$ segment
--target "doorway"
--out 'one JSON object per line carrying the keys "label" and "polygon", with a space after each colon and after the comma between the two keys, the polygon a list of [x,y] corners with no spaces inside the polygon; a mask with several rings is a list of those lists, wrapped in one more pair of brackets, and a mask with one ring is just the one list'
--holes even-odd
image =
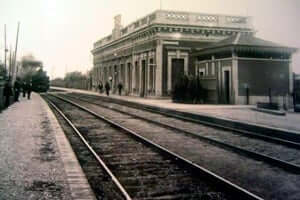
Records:
{"label": "doorway", "polygon": [[127,70],[128,74],[127,73],[128,80],[128,93],[130,94],[132,91],[132,70],[131,63],[128,63],[128,72]]}
{"label": "doorway", "polygon": [[223,103],[228,104],[230,103],[230,71],[228,70],[224,70],[223,73],[224,77],[223,75],[224,79],[224,98],[225,102]]}
{"label": "doorway", "polygon": [[145,96],[146,90],[146,61],[144,60],[142,60],[141,75],[141,87],[140,96],[143,97]]}
{"label": "doorway", "polygon": [[173,91],[177,81],[178,81],[180,77],[184,75],[184,59],[172,59],[171,78],[171,87],[172,91]]}

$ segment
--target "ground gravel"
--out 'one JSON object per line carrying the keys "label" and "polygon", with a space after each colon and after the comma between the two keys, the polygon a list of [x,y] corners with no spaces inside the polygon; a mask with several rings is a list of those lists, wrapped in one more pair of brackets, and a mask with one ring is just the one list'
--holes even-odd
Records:
{"label": "ground gravel", "polygon": [[57,146],[52,129],[48,122],[48,116],[44,105],[40,100],[38,94],[32,94],[32,99],[28,100],[24,98],[20,98],[20,102],[15,103],[5,110],[0,113],[0,175],[1,179],[0,184],[0,200],[54,200],[52,199],[66,200],[71,199],[69,188],[67,184],[64,169]]}

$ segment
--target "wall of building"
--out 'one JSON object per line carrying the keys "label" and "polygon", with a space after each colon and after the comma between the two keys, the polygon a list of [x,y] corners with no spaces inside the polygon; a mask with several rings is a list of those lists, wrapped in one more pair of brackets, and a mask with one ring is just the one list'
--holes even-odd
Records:
{"label": "wall of building", "polygon": [[[171,94],[170,87],[170,75],[171,71],[170,62],[170,55],[172,60],[175,56],[168,54],[169,50],[165,47],[173,47],[172,51],[176,51],[176,60],[184,58],[185,73],[190,74],[195,74],[195,68],[184,54],[188,54],[193,50],[200,48],[204,48],[210,43],[219,41],[237,33],[239,31],[252,32],[252,25],[251,18],[247,17],[209,14],[172,11],[163,11],[159,10],[139,19],[120,30],[121,36],[116,38],[110,35],[96,42],[92,51],[94,58],[93,85],[97,85],[101,79],[104,84],[110,75],[113,79],[111,83],[114,92],[118,82],[121,78],[124,85],[124,94],[139,96],[141,95],[141,84],[143,74],[141,72],[143,60],[145,61],[146,71],[146,75],[145,79],[146,87],[145,96],[168,96]],[[149,56],[152,51],[154,53],[153,62],[153,66],[155,66],[155,76],[152,75],[149,65]],[[129,88],[128,70],[128,66],[132,66],[131,70],[132,80],[131,88]],[[123,76],[120,75],[121,71],[120,68],[121,64],[125,67],[122,72]],[[155,89],[151,88],[154,84],[150,77],[155,77],[154,81]],[[117,71],[118,75],[114,75]],[[135,65],[136,60],[138,64]],[[115,65],[117,70],[115,72]]]}
{"label": "wall of building", "polygon": [[249,94],[252,96],[268,96],[269,92],[269,88],[271,88],[271,93],[275,96],[281,96],[285,95],[289,93],[289,62],[285,61],[260,60],[251,59],[250,60],[246,60],[238,59],[238,86],[239,90],[238,92],[239,96],[246,96],[246,87],[249,86]]}

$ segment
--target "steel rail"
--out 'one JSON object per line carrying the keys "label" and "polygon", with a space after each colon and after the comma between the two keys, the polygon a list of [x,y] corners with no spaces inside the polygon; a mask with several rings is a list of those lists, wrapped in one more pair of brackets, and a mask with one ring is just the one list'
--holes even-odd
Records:
{"label": "steel rail", "polygon": [[79,137],[81,140],[92,154],[94,156],[101,166],[106,172],[110,177],[114,183],[120,191],[123,197],[127,200],[132,200],[132,199],[129,195],[125,189],[115,176],[110,170],[105,163],[100,157],[93,149],[85,139],[80,132],[74,125],[63,113],[57,106],[48,99],[48,103],[61,115],[68,124],[75,132]]}
{"label": "steel rail", "polygon": [[189,135],[204,141],[206,142],[225,147],[235,152],[238,152],[249,156],[257,160],[259,160],[263,161],[267,163],[276,165],[276,166],[295,173],[300,174],[300,166],[295,164],[291,163],[272,157],[259,153],[249,150],[248,150],[229,144],[214,139],[199,135],[199,134],[181,129],[173,126],[142,117],[132,113],[130,113],[120,110],[99,104],[87,101],[88,100],[83,100],[77,97],[72,97],[70,98],[75,98],[85,102],[97,105],[107,109],[113,110],[120,113],[135,117],[136,118],[155,124],[168,129],[178,131],[176,132],[181,132],[189,136]]}
{"label": "steel rail", "polygon": [[[224,130],[231,131],[245,135],[253,138],[257,138],[262,139],[266,141],[270,141],[275,143],[284,145],[286,146],[295,148],[300,149],[300,143],[278,137],[273,137],[265,135],[259,134],[249,131],[238,128],[234,128],[222,125],[216,123],[208,122],[201,120],[197,119],[193,119],[189,117],[186,117],[172,113],[168,113],[164,111],[160,110],[153,109],[147,105],[147,107],[144,106],[139,103],[132,103],[131,101],[129,105],[122,102],[117,103],[106,100],[107,97],[97,96],[96,96],[92,98],[96,100],[96,97],[100,97],[104,101],[115,104],[123,105],[137,109],[140,109],[151,112],[156,113],[170,117],[172,117],[183,120],[189,122],[201,124],[209,126],[215,128],[223,129]],[[93,95],[87,94],[82,94],[85,95],[91,96]]]}
{"label": "steel rail", "polygon": [[53,94],[50,94],[53,96],[71,104],[87,112],[100,119],[105,121],[113,126],[124,131],[129,135],[150,146],[154,147],[162,153],[172,158],[173,160],[190,168],[193,172],[205,177],[214,183],[215,183],[224,188],[227,192],[236,194],[240,199],[247,200],[264,200],[260,197],[235,184],[201,166],[188,160],[177,154],[167,149],[160,145],[155,143],[144,137],[140,135],[134,131],[119,124],[86,108],[76,103],[64,98],[58,96]]}

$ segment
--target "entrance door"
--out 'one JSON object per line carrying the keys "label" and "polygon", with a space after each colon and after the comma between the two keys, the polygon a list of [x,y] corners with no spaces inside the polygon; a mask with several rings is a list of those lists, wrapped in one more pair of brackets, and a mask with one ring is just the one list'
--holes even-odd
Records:
{"label": "entrance door", "polygon": [[143,97],[145,96],[146,90],[146,61],[144,60],[142,60],[141,76],[141,87],[140,96]]}
{"label": "entrance door", "polygon": [[128,80],[128,93],[131,93],[132,89],[132,70],[131,63],[128,63],[128,76],[127,74]]}
{"label": "entrance door", "polygon": [[229,70],[225,70],[224,73],[224,91],[225,103],[228,104],[230,103],[230,72]]}
{"label": "entrance door", "polygon": [[172,59],[172,67],[171,72],[172,70],[171,77],[171,86],[173,92],[176,83],[183,74],[184,76],[184,59]]}
{"label": "entrance door", "polygon": [[118,72],[118,68],[115,64],[112,74],[113,74],[112,78],[113,76],[113,83],[111,87],[113,88],[111,88],[113,93],[115,93],[117,85],[119,81]]}

